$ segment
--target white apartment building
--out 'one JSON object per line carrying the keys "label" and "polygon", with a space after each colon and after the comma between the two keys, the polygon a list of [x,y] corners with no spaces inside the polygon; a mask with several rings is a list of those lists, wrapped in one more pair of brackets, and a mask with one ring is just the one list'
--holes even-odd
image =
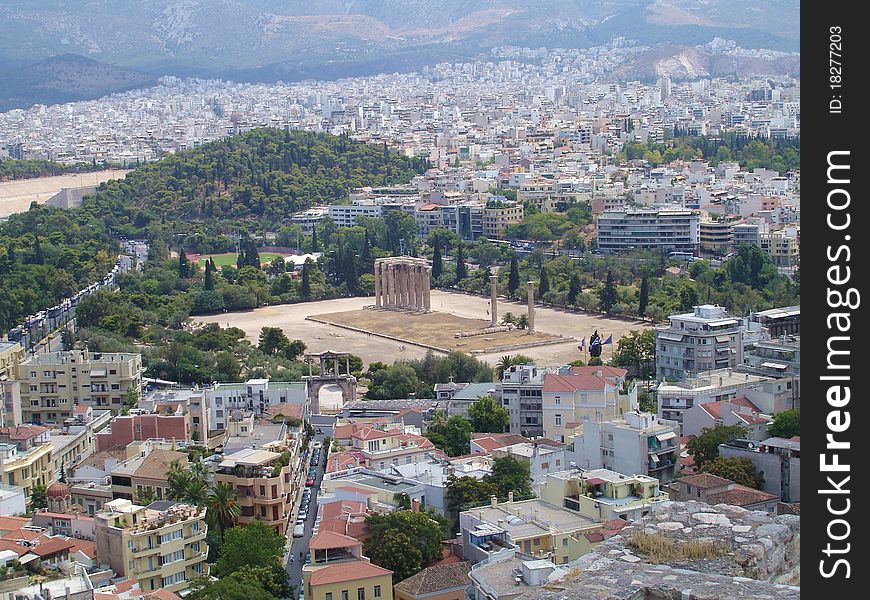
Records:
{"label": "white apartment building", "polygon": [[504,372],[502,380],[496,387],[494,398],[500,401],[510,411],[510,433],[514,433],[529,437],[542,436],[544,431],[542,397],[545,375],[552,370],[534,365],[513,365]]}
{"label": "white apartment building", "polygon": [[679,380],[695,376],[702,372],[722,368],[735,367],[743,362],[743,330],[740,319],[729,315],[723,307],[712,305],[694,306],[693,312],[673,315],[669,317],[670,325],[657,328],[656,351],[656,364],[657,378],[661,379],[670,378]]}
{"label": "white apartment building", "polygon": [[608,253],[637,249],[664,250],[685,252],[696,254],[700,243],[700,218],[698,212],[678,207],[642,209],[626,208],[603,212],[596,218],[598,247],[601,252]]}
{"label": "white apartment building", "polygon": [[234,410],[253,413],[259,415],[265,412],[269,407],[281,404],[294,404],[301,405],[303,418],[308,414],[307,409],[308,405],[307,384],[303,382],[274,382],[267,379],[251,379],[243,383],[218,383],[210,390],[205,390],[206,406],[205,413],[209,420],[209,431],[225,430]]}
{"label": "white apartment building", "polygon": [[583,436],[574,440],[574,456],[578,467],[585,469],[604,468],[627,475],[646,475],[657,479],[664,484],[671,481],[679,471],[680,435],[680,424],[673,421],[660,420],[654,413],[632,412],[624,413],[623,418],[608,421],[583,423]]}

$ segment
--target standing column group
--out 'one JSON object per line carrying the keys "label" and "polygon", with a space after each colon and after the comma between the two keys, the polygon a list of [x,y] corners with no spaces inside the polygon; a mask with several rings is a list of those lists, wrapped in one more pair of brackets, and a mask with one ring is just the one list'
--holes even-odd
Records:
{"label": "standing column group", "polygon": [[375,288],[375,306],[379,308],[400,308],[428,312],[430,308],[429,264],[424,259],[405,257],[393,257],[395,258],[379,259],[374,264]]}

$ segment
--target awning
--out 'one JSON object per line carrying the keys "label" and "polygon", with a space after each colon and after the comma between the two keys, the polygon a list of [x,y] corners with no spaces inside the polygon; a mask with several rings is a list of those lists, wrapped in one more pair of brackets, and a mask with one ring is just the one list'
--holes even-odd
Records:
{"label": "awning", "polygon": [[765,362],[760,365],[763,367],[776,369],[781,370],[787,369],[788,365],[780,363],[772,362]]}
{"label": "awning", "polygon": [[676,433],[672,431],[665,433],[656,435],[655,437],[660,441],[663,442],[677,437]]}
{"label": "awning", "polygon": [[710,327],[715,327],[734,324],[738,323],[738,319],[722,319],[720,320],[710,321],[706,324]]}
{"label": "awning", "polygon": [[717,342],[729,342],[730,340],[730,336],[728,335],[717,335],[715,339],[716,339]]}
{"label": "awning", "polygon": [[682,341],[684,335],[680,334],[662,333],[658,336],[660,340],[674,341]]}
{"label": "awning", "polygon": [[605,480],[598,478],[591,478],[587,480],[587,484],[594,485],[605,484],[606,482]]}
{"label": "awning", "polygon": [[105,369],[91,369],[90,374],[91,377],[106,377],[107,375],[107,370]]}
{"label": "awning", "polygon": [[649,456],[651,460],[655,463],[657,463],[661,460],[659,458],[656,454],[650,453]]}

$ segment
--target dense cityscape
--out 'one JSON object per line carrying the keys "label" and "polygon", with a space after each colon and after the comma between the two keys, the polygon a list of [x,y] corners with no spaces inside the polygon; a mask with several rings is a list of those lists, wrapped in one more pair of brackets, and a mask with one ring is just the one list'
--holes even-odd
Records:
{"label": "dense cityscape", "polygon": [[[789,53],[746,49],[717,37],[704,49],[755,65],[757,74],[713,76],[690,63],[691,54],[669,55],[640,77],[628,67],[651,49],[618,37],[605,46],[577,49],[494,48],[486,60],[435,64],[414,72],[285,84],[247,83],[163,76],[156,86],[78,102],[9,110],[0,118],[0,596],[89,600],[190,599],[307,600],[513,600],[519,598],[800,598],[800,77],[769,70]],[[111,172],[99,183],[84,183],[90,172]]]}

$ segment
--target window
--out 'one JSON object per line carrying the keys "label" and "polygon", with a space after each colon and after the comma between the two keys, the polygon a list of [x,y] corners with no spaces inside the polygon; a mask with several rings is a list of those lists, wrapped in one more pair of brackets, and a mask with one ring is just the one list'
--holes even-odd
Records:
{"label": "window", "polygon": [[554,425],[557,426],[561,426],[562,424],[562,415],[560,414],[556,414],[554,418]]}
{"label": "window", "polygon": [[357,598],[357,600],[365,600],[365,588],[358,588],[357,593],[358,593]]}
{"label": "window", "polygon": [[381,596],[381,586],[379,585],[375,585],[374,588],[374,597],[376,598],[380,598]]}
{"label": "window", "polygon": [[183,535],[181,528],[160,536],[161,544],[170,542],[174,540],[181,539]]}
{"label": "window", "polygon": [[348,590],[342,590],[341,595],[341,600],[348,600]]}
{"label": "window", "polygon": [[554,398],[556,406],[561,404],[561,401],[560,396],[556,396]]}
{"label": "window", "polygon": [[325,600],[332,600],[332,594],[331,592],[327,592],[325,595]]}
{"label": "window", "polygon": [[533,545],[536,546],[536,547],[541,545],[541,543],[540,538],[535,538],[533,541]]}
{"label": "window", "polygon": [[567,537],[562,539],[562,546],[564,547],[568,547],[569,540]]}

